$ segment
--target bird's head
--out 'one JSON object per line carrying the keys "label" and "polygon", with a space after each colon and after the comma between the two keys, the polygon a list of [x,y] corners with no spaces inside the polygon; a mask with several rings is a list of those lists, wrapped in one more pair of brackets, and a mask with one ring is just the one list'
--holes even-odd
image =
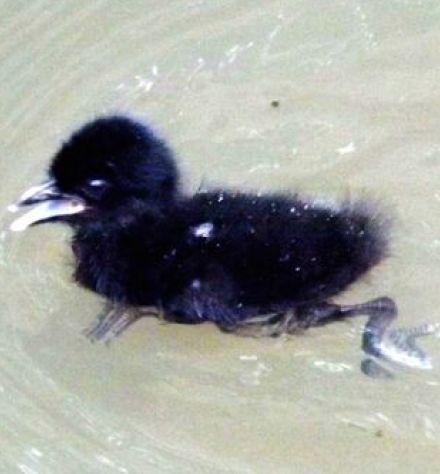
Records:
{"label": "bird's head", "polygon": [[146,210],[161,212],[176,198],[178,176],[173,156],[167,146],[145,125],[124,116],[111,116],[98,119],[88,123],[75,132],[62,146],[51,161],[46,180],[42,184],[30,188],[21,196],[18,202],[10,207],[11,211],[30,208],[27,212],[16,219],[11,225],[11,229],[17,231],[23,230],[32,225],[45,222],[60,221],[76,225],[91,223],[95,221],[118,222]]}

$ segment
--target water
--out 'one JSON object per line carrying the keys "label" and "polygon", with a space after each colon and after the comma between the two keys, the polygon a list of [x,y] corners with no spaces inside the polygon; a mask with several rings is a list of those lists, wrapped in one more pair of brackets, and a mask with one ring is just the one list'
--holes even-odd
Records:
{"label": "water", "polygon": [[[439,79],[440,6],[438,2],[409,0],[261,1],[89,1],[7,0],[0,3],[0,36],[2,100],[2,145],[0,202],[4,229],[10,220],[5,207],[28,186],[38,181],[60,141],[80,123],[102,113],[116,111],[144,115],[170,140],[180,157],[188,190],[195,190],[202,182],[256,190],[286,189],[332,197],[369,195],[381,201],[395,218],[393,256],[366,279],[338,299],[344,302],[357,302],[388,294],[398,301],[401,325],[439,321],[440,200]],[[1,310],[0,357],[0,472],[9,474],[96,473],[390,473],[437,472],[440,435],[440,342],[435,336],[422,341],[435,363],[432,371],[401,371],[393,382],[368,379],[359,372],[361,319],[313,330],[303,337],[272,340],[244,339],[225,334],[208,325],[198,328],[162,324],[155,320],[142,321],[112,345],[91,344],[80,334],[100,309],[100,299],[72,284],[67,228],[41,226],[19,235],[0,233]]]}

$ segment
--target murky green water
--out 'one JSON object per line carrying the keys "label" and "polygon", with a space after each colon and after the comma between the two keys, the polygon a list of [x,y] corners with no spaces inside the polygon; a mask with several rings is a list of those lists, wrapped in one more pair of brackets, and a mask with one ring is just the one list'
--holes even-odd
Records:
{"label": "murky green water", "polygon": [[[370,195],[382,201],[396,218],[393,257],[339,300],[354,302],[385,294],[398,300],[402,325],[439,320],[440,246],[440,3],[414,0],[256,1],[209,0],[167,1],[4,0],[0,4],[1,112],[0,204],[3,230],[8,228],[7,204],[42,175],[50,157],[64,136],[80,123],[104,112],[128,112],[145,116],[169,138],[180,156],[189,191],[204,182],[257,190],[286,189],[327,196]],[[437,473],[440,448],[440,340],[434,337],[423,342],[435,361],[432,371],[404,371],[393,381],[369,380],[359,372],[361,320],[320,328],[298,338],[271,340],[244,339],[220,333],[214,328],[164,325],[155,320],[142,321],[111,346],[91,345],[80,333],[99,311],[100,299],[72,284],[68,229],[43,225],[21,235],[0,234],[0,327],[0,472],[9,474],[146,473]]]}

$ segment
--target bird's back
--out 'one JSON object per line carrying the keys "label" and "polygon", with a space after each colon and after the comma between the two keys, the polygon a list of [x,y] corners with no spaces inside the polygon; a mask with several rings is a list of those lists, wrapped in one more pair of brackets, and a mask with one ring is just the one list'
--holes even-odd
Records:
{"label": "bird's back", "polygon": [[259,304],[263,301],[294,300],[299,302],[326,298],[343,289],[380,261],[387,251],[387,227],[364,203],[346,204],[337,209],[302,201],[295,196],[271,195],[264,196],[218,192],[196,194],[190,201],[189,211],[194,240],[204,254],[205,259],[217,262],[234,276],[245,296],[253,303]]}

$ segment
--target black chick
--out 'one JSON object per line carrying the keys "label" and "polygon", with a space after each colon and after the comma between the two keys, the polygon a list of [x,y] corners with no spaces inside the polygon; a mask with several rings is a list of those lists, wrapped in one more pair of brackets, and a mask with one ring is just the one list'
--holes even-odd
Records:
{"label": "black chick", "polygon": [[[75,278],[82,285],[104,296],[117,307],[144,306],[160,308],[167,319],[183,323],[213,322],[223,329],[250,335],[259,331],[274,335],[284,331],[290,332],[353,315],[365,314],[370,316],[364,336],[364,350],[380,356],[378,346],[384,330],[396,313],[395,305],[390,298],[381,298],[361,305],[341,306],[327,302],[382,260],[387,253],[388,243],[387,225],[365,202],[327,206],[286,194],[250,194],[221,190],[184,195],[179,188],[179,175],[173,154],[166,144],[146,125],[122,116],[109,116],[92,121],[75,132],[62,146],[51,162],[46,182],[27,191],[19,201],[18,207],[32,206],[31,210],[13,222],[11,228],[16,231],[41,222],[65,222],[73,228],[72,246],[75,258]],[[133,319],[114,309],[96,323],[87,333],[97,339],[120,333]]]}

